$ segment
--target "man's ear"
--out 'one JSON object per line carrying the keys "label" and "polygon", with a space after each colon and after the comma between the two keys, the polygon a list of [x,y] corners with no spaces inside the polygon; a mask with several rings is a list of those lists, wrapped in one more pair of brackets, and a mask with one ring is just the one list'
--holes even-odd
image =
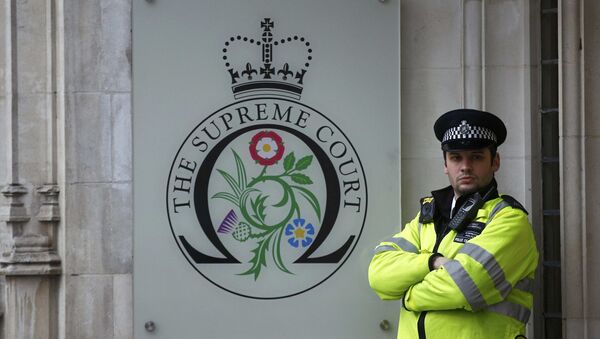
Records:
{"label": "man's ear", "polygon": [[498,171],[500,167],[500,156],[497,152],[492,162],[492,168],[494,172]]}

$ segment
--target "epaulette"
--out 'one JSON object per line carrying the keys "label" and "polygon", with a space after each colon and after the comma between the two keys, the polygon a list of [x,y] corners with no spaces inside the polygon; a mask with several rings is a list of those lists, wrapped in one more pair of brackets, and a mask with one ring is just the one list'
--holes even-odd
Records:
{"label": "epaulette", "polygon": [[520,202],[519,202],[514,198],[508,195],[501,195],[501,198],[511,206],[511,207],[522,210],[526,214],[528,214],[528,212]]}
{"label": "epaulette", "polygon": [[435,210],[435,202],[433,197],[425,197],[420,200],[421,204],[421,209],[419,217],[419,222],[422,223],[426,223],[431,222],[434,220],[436,208]]}

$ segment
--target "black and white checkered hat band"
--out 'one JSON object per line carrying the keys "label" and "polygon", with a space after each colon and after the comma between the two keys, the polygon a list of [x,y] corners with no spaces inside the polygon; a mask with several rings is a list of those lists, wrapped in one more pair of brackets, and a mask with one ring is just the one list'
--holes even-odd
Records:
{"label": "black and white checkered hat band", "polygon": [[471,139],[480,139],[489,140],[495,143],[497,142],[497,138],[494,132],[488,128],[477,126],[471,126],[467,124],[464,120],[461,125],[448,129],[445,133],[442,142],[450,141],[454,140]]}

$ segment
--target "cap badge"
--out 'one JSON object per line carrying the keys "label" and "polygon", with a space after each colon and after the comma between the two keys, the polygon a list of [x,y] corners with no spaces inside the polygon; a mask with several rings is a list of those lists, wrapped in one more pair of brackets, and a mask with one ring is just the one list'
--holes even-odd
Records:
{"label": "cap badge", "polygon": [[460,127],[459,125],[459,130],[461,134],[468,134],[471,129],[471,127],[467,122],[466,120],[462,120],[461,123]]}

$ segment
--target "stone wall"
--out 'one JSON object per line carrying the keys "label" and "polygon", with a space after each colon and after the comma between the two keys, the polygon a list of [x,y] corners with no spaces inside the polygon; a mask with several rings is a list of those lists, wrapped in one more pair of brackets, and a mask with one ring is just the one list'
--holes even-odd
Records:
{"label": "stone wall", "polygon": [[132,182],[131,37],[131,2],[122,0],[68,1],[64,2],[64,101],[64,183],[64,221],[60,236],[60,253],[63,260],[64,274],[61,283],[62,294],[61,303],[65,338],[90,338],[125,339],[132,338],[132,235],[133,231],[132,210]]}
{"label": "stone wall", "polygon": [[[132,318],[132,213],[131,0],[5,0],[0,7],[0,181],[2,188],[0,215],[0,248],[1,252],[3,329],[4,338],[78,338],[129,339],[133,337]],[[401,74],[402,214],[405,221],[416,211],[419,196],[427,194],[426,188],[445,185],[441,154],[430,130],[434,120],[443,111],[462,106],[484,108],[501,116],[508,123],[509,139],[501,149],[502,167],[498,179],[504,190],[535,209],[535,146],[537,132],[532,115],[536,107],[535,85],[536,79],[533,20],[536,1],[516,0],[401,0]],[[562,151],[566,157],[562,164],[563,190],[564,271],[563,276],[565,330],[569,337],[596,338],[600,332],[600,313],[593,287],[600,281],[598,252],[592,249],[598,233],[597,180],[599,139],[597,129],[599,29],[596,18],[600,9],[594,0],[562,1],[563,52],[562,85]],[[582,33],[582,51],[574,46]]]}
{"label": "stone wall", "polygon": [[4,333],[6,338],[132,338],[132,264],[131,55],[131,2],[114,0],[80,1],[42,0],[6,0],[0,8],[0,107],[0,136],[0,164],[0,180],[3,196],[0,234],[3,256],[0,263],[6,282],[5,294],[6,306]]}
{"label": "stone wall", "polygon": [[418,208],[418,198],[429,194],[428,190],[448,185],[447,179],[443,174],[443,160],[439,144],[433,135],[432,126],[437,117],[448,110],[463,107],[485,109],[498,115],[506,122],[509,133],[506,143],[499,148],[501,159],[501,169],[497,176],[502,192],[513,196],[530,207],[531,200],[530,164],[531,158],[531,141],[530,137],[532,111],[530,78],[533,67],[530,57],[529,37],[530,33],[530,1],[433,0],[429,1],[403,0],[401,11],[401,75],[401,88],[402,198],[402,220],[408,220]]}

